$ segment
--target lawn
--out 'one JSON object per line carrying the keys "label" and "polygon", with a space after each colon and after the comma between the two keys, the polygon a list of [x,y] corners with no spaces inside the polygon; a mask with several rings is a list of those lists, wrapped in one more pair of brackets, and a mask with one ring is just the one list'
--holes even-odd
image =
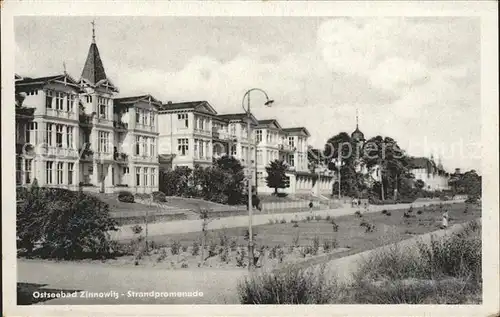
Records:
{"label": "lawn", "polygon": [[[393,210],[389,214],[380,212],[364,214],[360,217],[353,214],[327,219],[299,219],[297,223],[277,223],[255,226],[253,231],[256,235],[254,240],[257,250],[264,248],[267,257],[274,248],[284,252],[285,263],[319,255],[326,255],[331,259],[337,258],[408,239],[414,236],[438,230],[444,208],[448,209],[450,220],[449,225],[467,222],[481,217],[481,210],[479,206],[469,205],[462,203],[443,206],[443,211],[437,206],[421,208],[414,208],[411,213],[406,210]],[[192,256],[193,247],[200,245],[201,232],[188,233],[149,237],[150,245],[154,246],[155,252],[141,260],[141,265],[159,265],[163,257],[168,259],[169,264],[173,268],[189,262],[189,268],[199,261],[199,256]],[[246,228],[228,228],[217,230],[211,230],[207,232],[207,245],[213,249],[215,253],[209,260],[211,266],[220,267],[237,266],[238,252],[246,249],[247,242],[245,238]],[[228,256],[229,262],[220,257],[222,250],[230,244],[232,248]],[[310,249],[314,244],[315,239],[319,247],[316,252],[304,255],[305,250]],[[122,264],[127,263],[132,264],[134,259],[130,255],[118,261]],[[324,250],[325,243],[332,243],[329,250]],[[128,245],[131,241],[123,241],[122,245]],[[173,246],[178,249],[178,253],[171,250]],[[366,227],[373,227],[373,231],[367,231]],[[409,218],[402,216],[406,213],[410,215]],[[333,220],[338,230],[334,232],[334,225]],[[364,221],[368,226],[360,226]],[[278,258],[274,255],[270,260]]]}

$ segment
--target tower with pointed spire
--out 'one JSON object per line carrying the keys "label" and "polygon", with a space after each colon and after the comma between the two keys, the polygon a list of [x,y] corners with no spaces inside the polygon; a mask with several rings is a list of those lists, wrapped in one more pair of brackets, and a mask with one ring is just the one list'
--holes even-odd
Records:
{"label": "tower with pointed spire", "polygon": [[351,135],[351,138],[357,142],[365,142],[364,135],[359,129],[359,118],[358,111],[356,108],[356,128]]}

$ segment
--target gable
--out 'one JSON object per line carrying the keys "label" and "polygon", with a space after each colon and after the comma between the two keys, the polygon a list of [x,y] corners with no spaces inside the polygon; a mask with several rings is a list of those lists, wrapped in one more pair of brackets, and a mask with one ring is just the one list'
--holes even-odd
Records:
{"label": "gable", "polygon": [[208,102],[204,101],[196,106],[194,110],[198,112],[204,113],[212,115],[217,115],[217,113],[215,110]]}

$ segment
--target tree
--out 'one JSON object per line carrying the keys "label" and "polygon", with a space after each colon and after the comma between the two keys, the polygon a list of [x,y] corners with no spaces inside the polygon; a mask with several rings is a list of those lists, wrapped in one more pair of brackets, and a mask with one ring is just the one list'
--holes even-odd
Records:
{"label": "tree", "polygon": [[[361,190],[364,183],[362,176],[356,171],[356,164],[361,162],[358,160],[359,148],[360,143],[355,142],[346,132],[342,132],[330,138],[325,145],[323,153],[324,158],[328,165],[327,164],[328,169],[335,171],[340,175],[341,194],[352,196],[357,196]],[[334,184],[332,190],[332,195],[335,195],[336,190],[338,194],[338,179]]]}
{"label": "tree", "polygon": [[462,187],[463,187],[465,194],[466,194],[470,197],[478,198],[481,197],[482,189],[482,180],[481,175],[480,177],[474,169],[463,174],[460,181]]}
{"label": "tree", "polygon": [[228,181],[227,186],[223,193],[228,197],[227,203],[231,205],[239,204],[245,201],[245,178],[244,169],[239,160],[238,160],[231,156],[225,155],[215,160],[214,165],[215,168],[220,170],[225,173],[228,177]]}
{"label": "tree", "polygon": [[276,160],[271,162],[266,168],[267,175],[266,179],[267,187],[274,188],[274,192],[277,196],[278,192],[278,188],[286,188],[286,174],[287,166],[282,160]]}
{"label": "tree", "polygon": [[80,191],[76,192],[63,189],[40,188],[34,183],[30,189],[22,189],[18,191],[18,197],[21,201],[17,207],[16,220],[17,240],[18,250],[28,255],[37,255],[48,258],[71,259],[86,257],[93,257],[106,255],[110,250],[111,244],[108,231],[117,230],[115,221],[110,217],[108,205],[97,198]]}
{"label": "tree", "polygon": [[380,190],[381,199],[384,200],[386,192],[390,192],[391,190],[397,193],[398,186],[402,178],[409,173],[408,162],[408,158],[402,149],[400,148],[395,140],[389,137],[376,136],[366,142],[363,148],[363,154],[362,158],[364,162],[369,170],[377,166],[380,168],[381,175]]}
{"label": "tree", "polygon": [[425,186],[425,182],[422,180],[419,179],[414,182],[416,183],[414,183],[416,188],[420,190],[422,190]]}
{"label": "tree", "polygon": [[189,178],[192,172],[191,168],[185,167],[176,167],[175,169],[163,172],[159,183],[160,191],[164,192],[168,196],[181,196],[186,193],[189,185]]}

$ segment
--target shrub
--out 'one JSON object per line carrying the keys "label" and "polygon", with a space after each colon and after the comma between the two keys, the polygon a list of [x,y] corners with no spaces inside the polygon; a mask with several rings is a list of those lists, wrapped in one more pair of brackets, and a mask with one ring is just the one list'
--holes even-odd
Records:
{"label": "shrub", "polygon": [[309,222],[314,218],[311,216],[307,216],[306,219],[307,222]]}
{"label": "shrub", "polygon": [[165,260],[167,257],[167,252],[165,248],[162,248],[160,251],[160,253],[157,259],[157,262],[161,262]]}
{"label": "shrub", "polygon": [[299,245],[300,237],[300,232],[297,231],[296,235],[293,238],[293,244],[294,246],[298,246]]}
{"label": "shrub", "polygon": [[166,202],[166,197],[165,193],[164,193],[160,191],[156,191],[152,193],[153,201],[156,202]]}
{"label": "shrub", "polygon": [[231,239],[230,246],[231,251],[236,251],[237,247],[237,243],[236,239]]}
{"label": "shrub", "polygon": [[294,222],[293,225],[294,228],[299,227],[299,224],[296,222]]}
{"label": "shrub", "polygon": [[236,265],[239,267],[245,267],[246,253],[244,249],[240,249],[242,250],[237,251],[236,260]]}
{"label": "shrub", "polygon": [[280,263],[282,263],[284,259],[284,255],[285,255],[283,250],[280,246],[277,251],[276,257],[277,256],[279,264]]}
{"label": "shrub", "polygon": [[151,195],[146,193],[139,193],[135,194],[135,197],[141,200],[147,200],[151,198]]}
{"label": "shrub", "polygon": [[321,215],[317,215],[314,217],[316,221],[321,221],[322,220],[322,216]]}
{"label": "shrub", "polygon": [[181,268],[188,268],[188,264],[184,262],[184,263],[181,264]]}
{"label": "shrub", "polygon": [[356,217],[362,218],[363,216],[359,210],[354,213]]}
{"label": "shrub", "polygon": [[285,218],[282,218],[280,221],[281,224],[285,224],[287,222]]}
{"label": "shrub", "polygon": [[383,209],[382,212],[382,214],[387,214],[387,210],[385,209]]}
{"label": "shrub", "polygon": [[238,283],[237,290],[240,299],[240,303],[245,304],[325,304],[329,302],[333,296],[333,286],[327,282],[327,278],[324,272],[324,267],[320,268],[318,274],[295,266],[291,266],[276,272],[263,273],[245,278],[242,282]]}
{"label": "shrub", "polygon": [[418,210],[417,213],[419,215],[423,213],[423,211],[422,210]]}
{"label": "shrub", "polygon": [[408,213],[412,213],[413,211],[413,206],[410,206],[409,210],[408,208]]}
{"label": "shrub", "polygon": [[325,219],[326,221],[330,221],[331,220],[331,216],[329,215],[327,215]]}
{"label": "shrub", "polygon": [[108,230],[117,230],[115,221],[109,216],[109,206],[98,199],[81,191],[76,192],[62,189],[39,188],[35,181],[30,189],[18,190],[18,199],[23,201],[16,205],[16,228],[18,253],[30,256],[40,256],[46,258],[57,258],[68,259],[106,256],[110,254],[112,244],[109,238]]}
{"label": "shrub", "polygon": [[315,236],[313,239],[313,243],[312,248],[313,255],[316,255],[317,254],[319,249],[320,243],[319,237]]}
{"label": "shrub", "polygon": [[198,242],[196,241],[194,241],[192,246],[191,253],[194,257],[195,256],[199,255],[200,247]]}
{"label": "shrub", "polygon": [[229,238],[226,231],[224,229],[221,233],[220,231],[218,237],[219,238],[219,242],[220,246],[224,247],[229,245]]}
{"label": "shrub", "polygon": [[325,253],[327,253],[331,251],[339,245],[335,239],[331,240],[327,240],[329,239],[323,241],[323,249]]}
{"label": "shrub", "polygon": [[270,225],[274,224],[275,220],[274,222],[274,219],[268,219],[268,224]]}
{"label": "shrub", "polygon": [[277,256],[278,247],[277,246],[273,246],[270,251],[269,254],[269,258],[272,259],[276,258]]}
{"label": "shrub", "polygon": [[219,254],[221,262],[225,262],[227,263],[229,259],[229,250],[226,246],[225,248],[220,248],[223,250],[219,252]]}
{"label": "shrub", "polygon": [[118,194],[118,200],[121,202],[130,203],[134,203],[134,196],[131,192],[127,191],[120,191]]}
{"label": "shrub", "polygon": [[182,246],[181,250],[182,248],[182,252],[187,252],[188,248],[187,246]]}
{"label": "shrub", "polygon": [[172,255],[176,255],[179,254],[179,253],[181,246],[179,242],[180,241],[174,241],[171,246],[171,251]]}
{"label": "shrub", "polygon": [[209,247],[208,251],[209,253],[209,257],[215,256],[215,253],[217,246],[215,242],[216,241],[211,241]]}
{"label": "shrub", "polygon": [[142,233],[143,229],[143,227],[141,225],[137,224],[133,226],[132,225],[131,230],[132,230],[134,234],[138,234]]}
{"label": "shrub", "polygon": [[388,211],[388,213],[387,211],[385,215],[387,216],[391,216],[391,212]]}

